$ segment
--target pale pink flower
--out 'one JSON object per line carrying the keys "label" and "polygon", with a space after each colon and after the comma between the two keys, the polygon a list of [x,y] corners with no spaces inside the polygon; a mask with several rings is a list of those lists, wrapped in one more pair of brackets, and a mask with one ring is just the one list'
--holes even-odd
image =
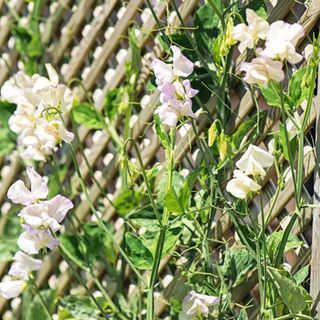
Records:
{"label": "pale pink flower", "polygon": [[273,59],[277,59],[282,61],[286,60],[290,63],[294,64],[300,62],[302,58],[302,56],[296,52],[295,48],[299,41],[304,35],[304,31],[303,27],[299,24],[289,24],[282,21],[277,21],[271,24],[267,37],[266,42],[266,47],[261,54]]}
{"label": "pale pink flower", "polygon": [[42,265],[42,261],[38,259],[35,259],[25,253],[21,251],[18,251],[15,255],[13,259],[14,261],[9,270],[8,274],[13,277],[28,280],[29,276],[32,271],[36,271],[40,269]]}
{"label": "pale pink flower", "polygon": [[241,199],[245,199],[248,195],[250,193],[259,191],[262,187],[252,179],[246,175],[240,170],[235,170],[234,173],[234,178],[232,179],[227,183],[226,190],[230,193],[235,197]]}
{"label": "pale pink flower", "polygon": [[14,278],[10,277],[8,277],[8,278],[1,282],[0,283],[0,292],[6,300],[7,299],[12,299],[18,297],[26,287],[27,286],[27,282],[24,280],[15,280]]}
{"label": "pale pink flower", "polygon": [[259,176],[264,177],[266,174],[264,168],[268,168],[272,165],[274,161],[274,157],[268,152],[254,145],[250,145],[246,151],[241,158],[241,159],[236,162],[236,166],[241,170],[247,175],[252,175],[254,178]]}
{"label": "pale pink flower", "polygon": [[48,248],[51,250],[53,250],[57,248],[60,242],[52,236],[49,230],[39,229],[41,230],[35,229],[27,225],[23,225],[25,230],[19,237],[17,243],[21,250],[28,254],[38,254],[41,249]]}
{"label": "pale pink flower", "polygon": [[48,177],[41,177],[32,167],[28,167],[26,170],[31,186],[30,190],[26,187],[24,182],[21,180],[16,181],[9,189],[7,195],[10,200],[16,204],[29,205],[36,202],[40,199],[46,198],[48,194]]}
{"label": "pale pink flower", "polygon": [[67,213],[73,206],[72,202],[68,198],[58,195],[48,201],[44,201],[25,207],[18,215],[23,218],[27,224],[34,228],[42,226],[46,228],[51,228],[52,231],[55,232],[61,229],[61,225],[60,224],[64,219]]}
{"label": "pale pink flower", "polygon": [[256,84],[264,86],[267,86],[268,82],[272,80],[279,82],[284,79],[284,73],[282,69],[284,67],[280,61],[275,61],[263,56],[255,58],[250,62],[245,62],[241,63],[240,68],[241,71],[247,72],[243,80],[250,84]]}
{"label": "pale pink flower", "polygon": [[161,91],[161,86],[165,84],[171,83],[178,77],[187,77],[192,73],[194,68],[194,64],[187,58],[183,55],[178,47],[173,45],[171,49],[173,53],[173,60],[172,64],[167,64],[158,59],[154,59],[152,62],[152,67],[156,77],[156,83]]}
{"label": "pale pink flower", "polygon": [[201,294],[194,292],[196,291],[192,291],[186,295],[183,301],[182,306],[182,310],[180,314],[179,315],[179,320],[189,320],[196,319],[199,317],[203,317],[207,318],[209,314],[209,308],[210,306],[218,304],[220,302],[220,298],[218,297]]}
{"label": "pale pink flower", "polygon": [[268,22],[264,19],[260,17],[251,9],[246,9],[246,17],[248,25],[242,23],[234,27],[232,33],[232,37],[236,40],[240,42],[238,47],[240,52],[243,53],[246,48],[253,49],[256,43],[260,39],[266,39],[269,28]]}

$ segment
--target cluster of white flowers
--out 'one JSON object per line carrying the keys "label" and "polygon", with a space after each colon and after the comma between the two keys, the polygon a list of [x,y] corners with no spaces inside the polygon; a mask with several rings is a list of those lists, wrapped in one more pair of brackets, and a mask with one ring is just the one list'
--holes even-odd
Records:
{"label": "cluster of white flowers", "polygon": [[[264,86],[268,84],[269,80],[273,80],[279,82],[284,79],[283,64],[284,61],[294,64],[301,61],[302,56],[296,52],[296,46],[298,42],[304,35],[304,28],[299,24],[289,24],[282,21],[277,21],[269,25],[267,21],[260,17],[252,9],[246,9],[246,15],[247,25],[243,23],[234,27],[232,35],[235,40],[240,42],[238,48],[241,53],[246,49],[255,49],[258,56],[250,62],[243,62],[240,67],[241,70],[246,72],[244,79],[248,84],[256,84]],[[259,40],[265,40],[265,48],[255,48]]]}
{"label": "cluster of white flowers", "polygon": [[180,117],[185,116],[196,117],[192,110],[192,98],[199,92],[191,87],[190,80],[184,79],[180,79],[188,77],[193,72],[194,64],[182,54],[180,49],[175,46],[170,46],[173,53],[173,60],[172,64],[168,64],[158,59],[153,59],[152,66],[155,74],[157,87],[160,92],[160,101],[162,104],[156,111],[160,118],[161,122],[168,126],[174,128],[175,128]]}
{"label": "cluster of white flowers", "polygon": [[27,174],[30,181],[30,188],[29,190],[21,179],[17,181],[8,189],[8,198],[16,204],[21,204],[24,206],[18,215],[24,222],[23,226],[24,231],[19,237],[17,243],[21,251],[17,252],[7,278],[0,284],[0,291],[5,298],[9,299],[19,296],[20,294],[27,285],[31,271],[40,270],[42,261],[28,256],[34,254],[38,254],[41,249],[48,249],[53,250],[59,245],[59,241],[52,234],[61,229],[61,224],[67,213],[73,206],[72,202],[59,194],[50,200],[46,200],[48,193],[48,177],[41,177],[32,167],[27,167]]}
{"label": "cluster of white flowers", "polygon": [[[226,187],[226,190],[236,197],[240,199],[245,199],[249,193],[258,191],[262,188],[256,181],[257,178],[266,176],[265,168],[271,167],[274,161],[274,157],[268,152],[254,145],[250,145],[246,152],[243,155],[236,163],[237,168],[234,172],[234,178],[229,181]],[[252,175],[252,178],[248,177]]]}
{"label": "cluster of white flowers", "polygon": [[185,297],[182,304],[182,310],[180,314],[179,315],[179,320],[190,320],[197,319],[200,317],[205,317],[207,318],[209,314],[209,307],[213,305],[217,304],[221,301],[219,297],[211,296],[206,295],[197,293],[194,291],[190,291]]}
{"label": "cluster of white flowers", "polygon": [[72,141],[74,136],[73,133],[67,131],[63,123],[63,115],[72,109],[73,97],[71,90],[64,85],[59,83],[58,75],[50,64],[46,64],[46,68],[49,78],[43,77],[37,74],[31,77],[20,71],[2,85],[1,94],[1,98],[17,105],[17,109],[9,120],[9,126],[12,131],[18,134],[17,144],[22,150],[21,156],[28,160],[45,161],[47,155],[50,155],[57,150],[57,145],[63,141],[68,143]]}

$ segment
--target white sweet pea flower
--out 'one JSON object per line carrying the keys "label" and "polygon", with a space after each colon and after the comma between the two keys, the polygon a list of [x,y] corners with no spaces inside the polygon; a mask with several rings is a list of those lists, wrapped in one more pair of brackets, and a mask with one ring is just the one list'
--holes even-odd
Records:
{"label": "white sweet pea flower", "polygon": [[248,25],[244,24],[240,24],[234,27],[232,33],[232,37],[236,40],[240,42],[238,47],[241,54],[246,48],[253,49],[257,41],[261,39],[265,40],[269,29],[269,25],[267,21],[260,17],[251,9],[246,9],[246,17]]}
{"label": "white sweet pea flower", "polygon": [[30,190],[26,187],[23,181],[21,180],[16,181],[9,189],[7,195],[10,200],[16,204],[29,205],[36,202],[40,199],[46,198],[48,194],[48,177],[42,177],[31,167],[27,167],[26,171],[30,182],[31,186]]}
{"label": "white sweet pea flower", "polygon": [[19,237],[17,243],[21,250],[28,254],[37,254],[41,249],[48,248],[51,250],[53,250],[57,248],[60,242],[51,235],[50,231],[41,229],[42,230],[35,229],[27,225],[23,225],[25,230]]}
{"label": "white sweet pea flower", "polygon": [[156,79],[156,83],[160,90],[163,85],[172,83],[177,77],[187,77],[192,73],[194,68],[194,64],[187,58],[183,55],[178,47],[173,45],[171,49],[173,53],[173,60],[172,64],[165,63],[158,59],[154,59],[151,66],[155,74]]}
{"label": "white sweet pea flower", "polygon": [[36,128],[34,133],[37,138],[42,146],[43,150],[42,151],[46,154],[52,154],[56,147],[56,145],[62,141],[69,143],[73,140],[74,134],[66,130],[63,123],[61,119],[57,118],[50,121],[45,120],[44,118],[41,118],[36,121]]}
{"label": "white sweet pea flower", "polygon": [[44,201],[25,207],[18,215],[23,218],[27,224],[34,228],[42,226],[46,228],[50,228],[54,233],[62,228],[60,224],[64,219],[67,213],[73,206],[72,202],[68,198],[58,195],[48,201]]}
{"label": "white sweet pea flower", "polygon": [[241,159],[236,162],[236,166],[241,170],[247,175],[251,175],[254,177],[259,177],[259,176],[263,177],[267,174],[264,169],[265,168],[271,167],[274,161],[274,157],[268,152],[254,145],[250,145],[246,151],[241,158]]}
{"label": "white sweet pea flower", "polygon": [[260,190],[261,186],[252,179],[244,174],[241,170],[235,170],[234,173],[234,178],[232,179],[227,183],[226,190],[230,193],[235,197],[241,199],[245,199],[248,195],[248,194],[252,192],[256,192]]}
{"label": "white sweet pea flower", "polygon": [[182,310],[180,314],[179,315],[179,320],[187,320],[198,319],[198,317],[203,317],[207,318],[209,314],[209,308],[210,306],[218,304],[220,301],[219,297],[211,296],[206,295],[197,293],[194,291],[192,291],[186,295],[183,301],[182,306]]}
{"label": "white sweet pea flower", "polygon": [[262,53],[262,55],[266,56],[272,59],[277,59],[282,61],[286,60],[290,63],[295,64],[301,61],[302,56],[296,52],[295,48],[298,42],[304,35],[304,31],[303,27],[299,24],[289,24],[282,21],[277,21],[270,25],[266,41],[266,47]]}
{"label": "white sweet pea flower", "polygon": [[154,59],[152,62],[152,65],[151,65],[155,75],[156,79],[156,83],[159,87],[165,84],[166,83],[170,83],[174,80],[173,69],[172,64],[168,64],[158,59]]}
{"label": "white sweet pea flower", "polygon": [[27,104],[31,101],[31,105],[37,101],[37,97],[33,94],[33,87],[37,80],[41,76],[37,75],[34,75],[31,77],[21,71],[19,71],[11,78],[5,82],[1,88],[1,97],[5,100],[18,105],[23,105]]}
{"label": "white sweet pea flower", "polygon": [[44,77],[36,74],[31,77],[22,72],[18,72],[14,77],[5,82],[1,90],[2,98],[16,104],[17,108],[13,115],[9,118],[9,126],[12,131],[18,134],[18,149],[23,157],[28,160],[45,161],[47,156],[50,155],[57,150],[57,146],[61,141],[70,142],[73,140],[73,134],[67,131],[63,124],[61,117],[72,108],[73,102],[73,96],[71,90],[64,85],[60,84],[58,75],[50,64],[45,64],[49,78]]}
{"label": "white sweet pea flower", "polygon": [[272,80],[279,82],[284,79],[284,73],[282,69],[283,65],[280,61],[275,61],[263,56],[259,56],[261,57],[254,58],[250,63],[246,62],[242,62],[240,66],[240,70],[246,72],[244,79],[247,83],[252,84],[256,84],[264,86],[267,86],[268,82]]}
{"label": "white sweet pea flower", "polygon": [[182,54],[180,49],[176,46],[172,45],[171,49],[173,53],[173,74],[176,76],[186,77],[190,75],[193,72],[194,68],[194,64],[187,58]]}
{"label": "white sweet pea flower", "polygon": [[42,265],[42,261],[38,259],[35,259],[21,251],[18,251],[13,258],[14,262],[9,270],[8,274],[13,277],[22,279],[27,280],[28,280],[29,276],[32,271],[36,271],[40,269]]}
{"label": "white sweet pea flower", "polygon": [[18,297],[26,287],[27,286],[27,282],[24,280],[13,280],[15,279],[10,277],[0,283],[0,292],[6,300],[7,299],[12,299]]}
{"label": "white sweet pea flower", "polygon": [[165,103],[156,109],[155,113],[158,114],[161,122],[166,125],[173,128],[176,127],[178,121],[181,116],[189,116],[193,118],[197,117],[196,116],[193,112],[191,106],[192,108],[192,103],[190,99],[184,102],[181,102],[178,104]]}

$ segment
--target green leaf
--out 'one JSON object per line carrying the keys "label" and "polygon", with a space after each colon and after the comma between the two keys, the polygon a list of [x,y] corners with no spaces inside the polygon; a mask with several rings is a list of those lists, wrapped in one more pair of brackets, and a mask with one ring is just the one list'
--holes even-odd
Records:
{"label": "green leaf", "polygon": [[[86,259],[89,264],[93,266],[95,262],[99,260],[104,258],[110,262],[115,263],[117,258],[115,249],[113,245],[112,239],[106,235],[105,231],[95,222],[88,222],[82,226],[83,231],[85,232],[84,237],[84,241],[82,241],[84,244]],[[106,226],[112,234],[113,232],[111,225],[106,225]]]}
{"label": "green leaf", "polygon": [[[248,119],[241,123],[241,124],[237,130],[231,137],[233,148],[236,150],[238,150],[245,137],[247,136],[256,128],[257,124],[257,115],[255,115],[248,118]],[[260,125],[265,121],[267,113],[267,111],[263,111],[259,113],[259,117]]]}
{"label": "green leaf", "polygon": [[104,124],[99,113],[93,105],[89,103],[81,103],[77,105],[72,109],[74,119],[76,123],[85,125],[87,127],[91,129],[100,129],[104,127]]}
{"label": "green leaf", "polygon": [[69,319],[78,320],[85,320],[90,319],[95,320],[100,318],[99,316],[100,312],[92,301],[90,297],[87,297],[71,295],[60,299],[58,313],[59,320],[65,320]]}
{"label": "green leaf", "polygon": [[279,295],[282,300],[293,314],[297,314],[305,309],[306,305],[303,292],[294,281],[288,278],[281,274],[279,270],[274,268],[268,267],[268,272],[274,282]]}
{"label": "green leaf", "polygon": [[182,207],[180,203],[177,195],[173,187],[166,193],[164,200],[164,205],[167,210],[172,213],[177,213],[181,214],[183,212]]}
{"label": "green leaf", "polygon": [[[279,127],[279,142],[282,148],[283,152],[283,154],[286,160],[289,161],[290,157],[289,158],[289,153],[290,151],[293,159],[294,159],[298,144],[296,136],[292,137],[290,141],[289,142],[289,146],[288,146],[286,138],[285,128],[283,124],[280,124]],[[290,136],[288,132],[288,137],[290,140]]]}
{"label": "green leaf", "polygon": [[123,88],[115,88],[117,89],[110,90],[107,94],[104,101],[104,108],[105,114],[109,119],[111,122],[117,114],[123,97]]}
{"label": "green leaf", "polygon": [[1,240],[0,247],[0,262],[6,262],[11,261],[15,253],[17,252],[18,248],[17,244],[16,243],[16,239],[14,240]]}
{"label": "green leaf", "polygon": [[156,132],[158,136],[163,147],[167,150],[168,150],[171,148],[170,145],[170,140],[167,133],[166,132],[160,121],[160,119],[158,115],[155,115],[154,118],[155,122],[155,126]]}
{"label": "green leaf", "polygon": [[304,67],[299,69],[294,73],[289,82],[289,95],[291,107],[294,109],[298,108],[302,102],[306,99],[309,93],[309,87],[307,84],[307,79],[309,71],[309,67]]}
{"label": "green leaf", "polygon": [[217,126],[217,120],[218,122],[217,118],[212,124],[209,129],[208,132],[208,143],[209,147],[213,146],[214,142],[215,142],[217,137],[219,133]]}
{"label": "green leaf", "polygon": [[[48,320],[47,314],[44,308],[38,295],[33,295],[32,290],[28,290],[23,293],[22,299],[22,309],[21,316],[22,320],[35,320],[33,319],[42,320]],[[49,290],[42,290],[40,293],[46,305],[52,314],[55,308],[55,299],[56,295],[55,291],[47,289]]]}
{"label": "green leaf", "polygon": [[[280,231],[276,231],[271,234],[267,239],[267,249],[270,259],[273,260],[283,237],[284,231],[282,230]],[[303,242],[299,240],[299,239],[296,235],[292,234],[290,234],[287,242],[286,243],[285,249],[284,253],[292,249],[297,248],[303,245]]]}
{"label": "green leaf", "polygon": [[281,89],[282,91],[280,84],[274,81],[269,81],[267,87],[262,86],[260,87],[262,94],[264,97],[269,106],[274,106],[280,108],[281,108]]}
{"label": "green leaf", "polygon": [[82,250],[80,248],[80,240],[78,236],[76,235],[72,235],[60,234],[59,239],[60,245],[65,253],[66,253],[68,257],[80,267],[84,269],[87,269],[87,265],[85,257]]}
{"label": "green leaf", "polygon": [[8,122],[9,119],[16,109],[16,105],[12,103],[5,101],[0,101],[0,127],[3,128],[7,128],[9,127]]}
{"label": "green leaf", "polygon": [[162,258],[163,258],[170,253],[169,252],[173,249],[177,242],[181,234],[182,230],[182,228],[178,226],[179,227],[174,227],[170,228],[166,231],[164,244],[162,254]]}
{"label": "green leaf", "polygon": [[[155,232],[159,231],[160,227],[157,219],[153,210],[152,206],[148,206],[133,212],[127,216],[127,219],[130,220],[130,223],[139,228],[142,227],[146,228],[148,231]],[[158,209],[160,212],[162,208],[158,207]]]}
{"label": "green leaf", "polygon": [[43,47],[41,41],[41,36],[40,32],[22,27],[13,26],[12,32],[15,38],[15,45],[18,52],[22,54],[24,60],[29,59],[38,58],[42,56],[43,52]]}
{"label": "green leaf", "polygon": [[8,155],[16,146],[16,134],[11,131],[9,127],[8,122],[9,119],[16,109],[16,105],[8,102],[6,101],[0,101],[0,156],[4,155]]}
{"label": "green leaf", "polygon": [[[93,266],[96,261],[103,259],[105,259],[112,263],[116,262],[116,252],[113,246],[112,240],[108,237],[103,229],[95,222],[89,222],[82,225],[82,230],[84,233],[82,236],[78,235],[71,235],[61,234],[59,238],[60,244],[67,256],[80,267],[84,269],[88,269],[89,267]],[[108,225],[105,226],[109,229],[112,228]],[[111,233],[114,230],[110,230]]]}
{"label": "green leaf", "polygon": [[205,4],[199,8],[196,13],[194,22],[194,26],[196,29],[194,34],[198,45],[199,50],[200,50],[204,53],[210,52],[213,45],[214,39],[218,36],[219,32],[219,25],[220,21],[218,16],[210,5]]}
{"label": "green leaf", "polygon": [[150,269],[152,266],[153,262],[153,258],[152,254],[148,248],[146,247],[141,238],[138,237],[132,233],[128,232],[125,235],[125,239],[127,247],[128,255],[131,261],[132,261],[136,268],[141,269]]}
{"label": "green leaf", "polygon": [[197,171],[193,171],[192,173],[187,176],[185,181],[182,186],[179,193],[179,201],[181,205],[183,211],[187,210],[189,206],[191,198],[191,192],[194,185],[198,176],[199,172]]}
{"label": "green leaf", "polygon": [[[246,7],[245,9],[249,8],[255,11],[257,15],[265,19],[267,19],[268,16],[266,2],[265,4],[265,0],[252,0]],[[245,10],[244,11],[245,13]]]}
{"label": "green leaf", "polygon": [[245,309],[241,309],[240,314],[239,312],[238,320],[247,320],[249,319],[247,313]]}
{"label": "green leaf", "polygon": [[231,280],[236,285],[242,282],[250,270],[253,270],[256,264],[255,260],[245,247],[234,246],[225,252],[224,262],[221,268],[221,271],[223,275]]}
{"label": "green leaf", "polygon": [[306,265],[306,266],[302,268],[297,272],[293,275],[293,277],[295,281],[298,285],[303,283],[307,278],[309,274],[309,270],[310,266],[308,265]]}
{"label": "green leaf", "polygon": [[121,215],[121,216],[125,216],[133,211],[143,203],[144,196],[145,195],[140,192],[132,189],[127,189],[123,190],[120,196],[115,200],[114,205],[117,210],[117,213]]}
{"label": "green leaf", "polygon": [[141,49],[136,36],[135,31],[136,29],[135,28],[129,30],[129,45],[131,49],[131,66],[133,71],[136,76],[140,73],[141,53]]}

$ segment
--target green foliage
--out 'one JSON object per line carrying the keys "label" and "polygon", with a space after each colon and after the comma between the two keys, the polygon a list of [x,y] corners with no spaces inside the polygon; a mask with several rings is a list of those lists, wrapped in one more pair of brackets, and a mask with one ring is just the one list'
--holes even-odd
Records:
{"label": "green foliage", "polygon": [[156,115],[155,117],[154,115],[155,126],[156,132],[160,141],[162,145],[166,150],[170,150],[170,147],[171,145],[169,137],[160,121],[160,119],[158,115]]}
{"label": "green foliage", "polygon": [[[48,320],[48,316],[41,302],[40,298],[37,293],[35,296],[30,288],[29,290],[25,291],[22,298],[22,307],[21,320],[33,320],[35,319],[40,320]],[[55,307],[56,291],[47,289],[40,291],[41,296],[51,313],[54,313]]]}
{"label": "green foliage", "polygon": [[295,109],[299,107],[302,102],[306,99],[309,93],[308,75],[310,75],[310,68],[308,67],[303,67],[296,71],[291,78],[289,82],[288,91],[289,100],[291,109],[295,110]]}
{"label": "green foliage", "polygon": [[8,121],[10,117],[14,112],[16,108],[16,105],[10,103],[5,101],[0,101],[0,156],[8,155],[11,151],[15,149],[16,143],[16,134],[11,131],[8,125]]}
{"label": "green foliage", "polygon": [[[282,230],[280,231],[274,231],[267,239],[267,249],[270,259],[273,260],[276,254],[278,248],[280,244],[283,237],[284,231]],[[298,239],[298,237],[293,234],[290,234],[287,242],[286,243],[285,249],[284,253],[292,249],[300,247],[304,243]]]}
{"label": "green foliage", "polygon": [[296,314],[302,311],[306,308],[305,296],[303,290],[296,284],[294,280],[292,280],[285,276],[285,273],[280,271],[280,270],[268,267],[268,273],[272,279],[275,285],[279,295],[281,299],[286,305],[293,314]]}
{"label": "green foliage", "polygon": [[131,29],[129,32],[129,44],[131,51],[131,67],[134,75],[135,73],[136,77],[138,76],[140,71],[141,57],[141,49],[137,39],[135,31],[137,30],[135,29]]}
{"label": "green foliage", "polygon": [[112,121],[117,114],[119,113],[123,96],[124,91],[123,88],[115,88],[117,89],[110,90],[107,94],[104,101],[104,111],[109,120]]}
{"label": "green foliage", "polygon": [[144,202],[145,197],[144,193],[140,192],[140,191],[132,189],[125,189],[118,198],[114,201],[114,205],[117,210],[117,211],[121,216],[125,216],[133,211]]}
{"label": "green foliage", "polygon": [[166,194],[164,199],[164,203],[165,209],[166,207],[168,211],[173,213],[177,213],[181,214],[183,212],[182,207],[180,204],[180,202],[174,188],[171,188]]}
{"label": "green foliage", "polygon": [[194,26],[196,29],[195,36],[198,46],[201,51],[205,53],[210,52],[214,42],[214,39],[218,36],[219,32],[219,26],[220,22],[219,18],[212,8],[209,4],[205,4],[199,8],[196,13],[194,22]]}
{"label": "green foliage", "polygon": [[[267,19],[268,14],[267,10],[266,1],[264,0],[252,0],[246,7],[245,9],[249,8],[255,11],[257,15],[265,19]],[[245,10],[242,11],[245,12]]]}
{"label": "green foliage", "polygon": [[92,104],[88,103],[81,103],[72,108],[73,117],[76,123],[85,125],[87,127],[91,129],[100,129],[104,127],[103,117],[102,117],[97,109]]}
{"label": "green foliage", "polygon": [[2,225],[2,231],[0,239],[0,262],[6,262],[11,261],[15,253],[18,251],[17,240],[22,230],[20,222],[20,218],[17,215],[18,211],[16,206],[13,207],[6,216],[3,216]]}
{"label": "green foliage", "polygon": [[[247,120],[243,121],[237,130],[231,137],[232,144],[232,148],[235,150],[239,150],[239,149],[245,138],[246,137],[248,138],[252,132],[256,129],[257,125],[258,115],[250,116]],[[267,115],[267,111],[263,111],[259,113],[260,128],[265,122],[265,120]]]}
{"label": "green foliage", "polygon": [[127,232],[125,236],[126,244],[127,245],[128,255],[135,266],[136,267],[140,269],[150,269],[152,266],[153,262],[153,258],[152,254],[148,248],[145,245],[141,239],[132,233],[128,232]]}
{"label": "green foliage", "polygon": [[285,128],[283,124],[280,124],[279,127],[280,131],[279,132],[279,142],[283,152],[283,154],[286,160],[289,161],[290,157],[290,153],[291,153],[293,160],[297,149],[298,143],[296,137],[290,137],[290,135],[288,132],[289,145],[287,142]]}
{"label": "green foliage", "polygon": [[[80,234],[72,235],[61,234],[59,238],[60,244],[64,251],[70,259],[80,267],[84,269],[90,268],[99,260],[105,260],[111,263],[115,263],[116,259],[116,254],[111,240],[99,226],[96,222],[90,222],[82,225],[82,230],[84,234],[80,236]],[[109,226],[106,227],[110,228]]]}
{"label": "green foliage", "polygon": [[232,281],[233,285],[236,285],[242,282],[246,277],[248,272],[254,269],[256,263],[254,257],[251,256],[247,249],[243,247],[233,246],[232,248],[226,251],[223,264],[221,268],[221,271],[223,275]]}
{"label": "green foliage", "polygon": [[[269,106],[274,106],[280,108],[281,108],[282,102],[281,91],[282,91],[281,87],[279,83],[274,81],[269,81],[268,85],[266,87],[262,86],[261,87],[261,92]],[[283,101],[284,99],[284,93],[283,95]]]}
{"label": "green foliage", "polygon": [[99,316],[100,312],[90,298],[91,297],[85,297],[70,295],[60,299],[58,312],[59,320],[75,320],[73,319],[81,320],[85,320],[90,319],[94,320],[103,319]]}
{"label": "green foliage", "polygon": [[302,284],[307,278],[309,274],[309,271],[310,267],[311,266],[307,265],[306,266],[302,268],[297,272],[294,274],[293,278],[297,284],[298,285]]}

